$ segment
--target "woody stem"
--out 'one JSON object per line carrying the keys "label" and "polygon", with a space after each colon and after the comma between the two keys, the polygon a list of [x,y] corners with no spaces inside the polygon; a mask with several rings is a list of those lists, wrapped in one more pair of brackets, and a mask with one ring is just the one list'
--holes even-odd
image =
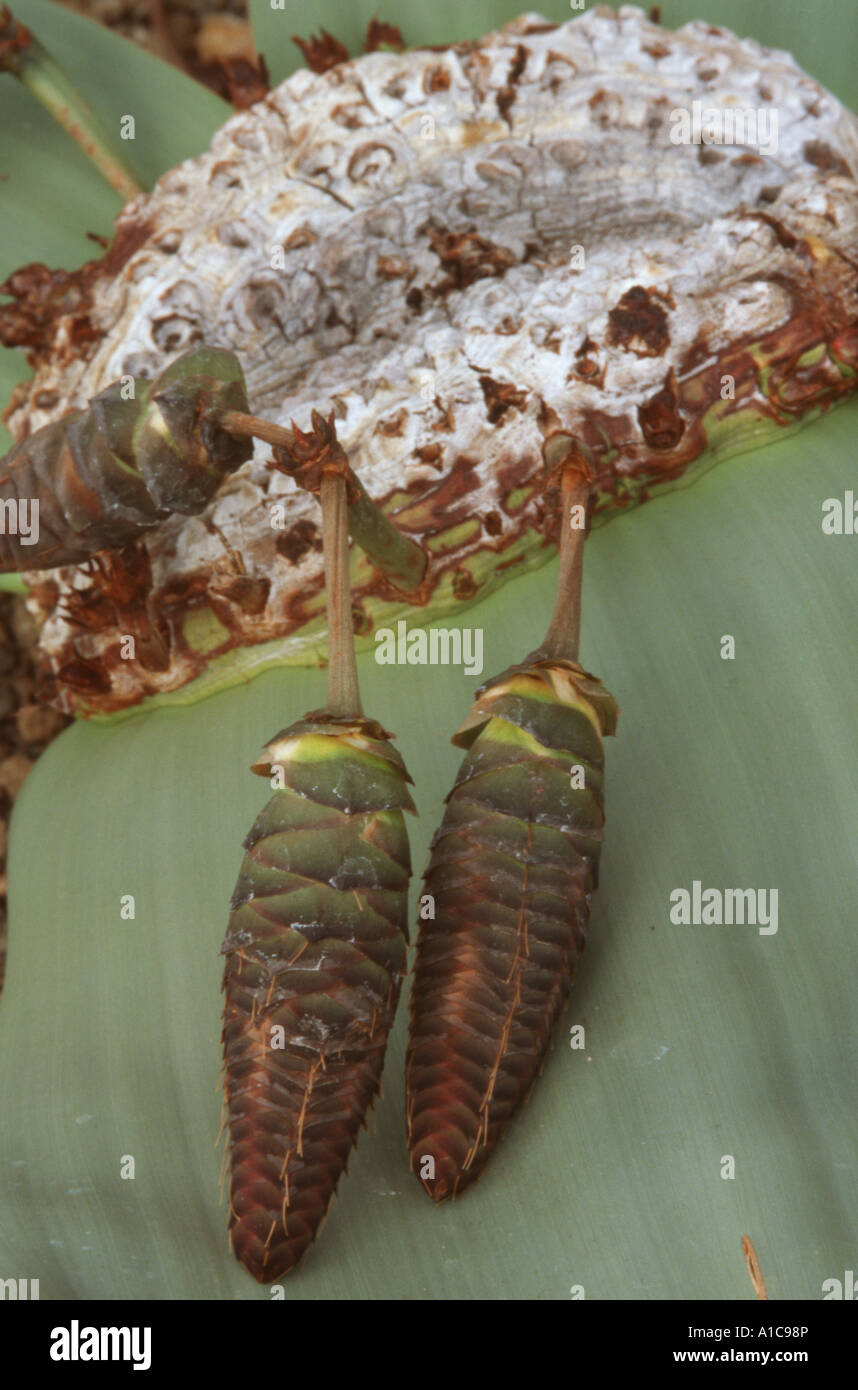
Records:
{"label": "woody stem", "polygon": [[561,515],[559,545],[560,557],[555,608],[544,640],[539,649],[540,655],[577,661],[580,635],[581,603],[584,546],[588,532],[587,513],[591,484],[579,468],[571,466],[564,471],[561,481]]}
{"label": "woody stem", "polygon": [[[419,587],[425,575],[428,561],[427,554],[418,543],[403,533],[370,498],[350,466],[347,471],[349,501],[347,501],[349,533],[374,565],[396,588],[411,593]],[[228,433],[257,437],[277,448],[289,450],[294,441],[292,430],[244,412],[229,410],[219,416],[218,422]]]}
{"label": "woody stem", "polygon": [[217,418],[218,423],[226,432],[247,437],[257,437],[275,447],[287,448],[293,443],[293,434],[292,430],[249,413],[235,410],[228,410],[219,414]]}
{"label": "woody stem", "polygon": [[355,659],[349,571],[348,515],[346,501],[346,480],[340,475],[326,474],[321,479],[320,494],[323,522],[323,537],[329,648],[328,691],[326,708],[330,714],[349,716],[362,714]]}

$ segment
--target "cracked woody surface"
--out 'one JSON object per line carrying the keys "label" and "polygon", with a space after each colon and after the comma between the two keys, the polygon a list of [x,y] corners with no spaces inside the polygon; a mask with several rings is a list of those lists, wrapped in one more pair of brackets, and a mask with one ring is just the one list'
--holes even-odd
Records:
{"label": "cracked woody surface", "polygon": [[[798,436],[721,466],[693,488],[617,519],[588,542],[581,659],[604,677],[624,710],[608,768],[608,833],[590,939],[566,1023],[586,1025],[583,1052],[559,1042],[537,1091],[484,1181],[460,1203],[435,1212],[407,1170],[401,1073],[406,1019],[401,1011],[389,1049],[383,1097],[324,1240],[287,1289],[287,1297],[567,1297],[574,1283],[592,1297],[749,1296],[739,1238],[752,1236],[771,1296],[819,1297],[822,1280],[847,1268],[855,1234],[849,1182],[854,1142],[848,1108],[855,955],[849,827],[858,808],[849,759],[854,742],[847,696],[858,673],[849,634],[854,602],[852,538],[821,533],[821,503],[850,487],[855,409],[849,404]],[[2,1136],[4,1262],[42,1279],[42,1296],[259,1297],[226,1254],[216,1196],[218,948],[243,833],[264,800],[245,768],[275,720],[319,702],[322,674],[291,669],[194,706],[106,729],[76,726],[51,748],[26,787],[12,828],[10,973],[0,1015],[0,1068],[9,1102]],[[416,782],[421,818],[412,845],[418,867],[460,759],[446,741],[470,707],[474,683],[455,668],[377,667],[369,655],[360,660],[366,707],[396,732]],[[485,675],[516,659],[550,611],[553,568],[521,578],[457,620],[485,630]],[[780,931],[768,939],[747,928],[671,926],[668,894],[695,881],[780,890]],[[854,106],[843,68],[845,6],[827,32],[803,30],[800,11],[778,6],[755,11],[758,37],[793,50],[800,64]],[[11,268],[34,255],[69,266],[87,254],[82,230],[65,250],[57,228],[22,216]],[[110,36],[96,35],[77,80],[110,65]],[[109,200],[99,195],[77,227],[106,231]],[[739,8],[713,3],[705,18],[744,29]],[[276,79],[274,18],[269,11],[258,32]],[[138,1156],[136,1182],[119,1183],[117,1153]],[[136,921],[119,920],[119,896],[136,894]],[[496,11],[473,20],[474,35],[513,15]],[[720,1180],[722,1154],[737,1155],[736,1182]],[[722,634],[736,635],[736,661],[719,660]],[[690,8],[663,6],[668,25],[694,17]],[[28,165],[19,177],[45,203],[40,179]],[[26,4],[20,17],[35,25],[49,8]],[[121,113],[139,56],[128,56]],[[140,162],[156,156],[138,139]]]}
{"label": "cracked woody surface", "polygon": [[[640,12],[596,9],[558,27],[528,16],[469,47],[372,54],[320,73],[303,71],[226,125],[205,155],[163,176],[151,195],[127,205],[108,255],[57,289],[25,270],[8,282],[16,302],[0,311],[0,339],[29,346],[36,376],[14,396],[7,422],[18,435],[39,428],[123,375],[152,376],[179,350],[211,340],[239,354],[253,410],[283,423],[311,407],[336,410],[340,438],[369,493],[431,552],[420,600],[427,618],[452,613],[550,555],[556,520],[543,495],[544,464],[556,435],[572,432],[590,451],[600,521],[763,437],[779,435],[853,391],[858,365],[853,249],[858,241],[858,122],[789,59],[700,22],[667,37]],[[168,650],[157,666],[122,659],[123,615],[85,630],[69,616],[69,590],[85,584],[108,610],[114,579],[70,569],[37,590],[53,700],[66,712],[113,713],[151,696],[186,702],[276,663],[311,660],[324,627],[320,540],[311,501],[271,474],[262,444],[199,517],[173,519],[139,542],[147,563],[128,566],[151,580],[133,593],[140,625],[162,633]],[[755,109],[779,124],[754,150],[672,142],[672,111],[696,103]],[[402,597],[365,565],[353,585],[360,641],[403,612]],[[249,604],[228,592],[237,571],[265,585]]]}

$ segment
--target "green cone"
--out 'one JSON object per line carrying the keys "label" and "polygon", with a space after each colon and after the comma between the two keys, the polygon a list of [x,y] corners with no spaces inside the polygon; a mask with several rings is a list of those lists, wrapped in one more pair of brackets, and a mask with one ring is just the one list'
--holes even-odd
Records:
{"label": "green cone", "polygon": [[483,687],[468,717],[452,741],[468,750],[434,840],[423,892],[433,898],[435,917],[422,921],[418,940],[407,1065],[408,1130],[413,1169],[436,1202],[458,1194],[477,1179],[538,1075],[555,1026],[566,1003],[586,937],[591,896],[597,884],[603,829],[603,736],[616,730],[617,708],[611,695],[575,662],[554,658],[515,666]]}
{"label": "green cone", "polygon": [[259,1281],[268,1283],[296,1266],[317,1234],[379,1086],[385,1050],[406,963],[410,857],[403,811],[414,811],[405,766],[380,725],[362,716],[336,717],[318,711],[277,735],[253,770],[272,777],[278,787],[249,834],[222,951],[227,957],[223,986],[226,994],[223,1035],[230,1142],[230,1232],[236,1256]]}
{"label": "green cone", "polygon": [[0,535],[0,571],[40,569],[81,562],[102,550],[121,548],[176,511],[186,515],[201,513],[225,478],[252,455],[252,442],[229,435],[214,422],[219,411],[248,407],[241,365],[230,351],[201,347],[181,355],[151,382],[134,380],[134,397],[127,398],[128,382],[114,382],[90,401],[89,409],[74,411],[16,444],[3,460],[0,479],[0,503],[38,503],[37,522],[32,543],[8,525]]}

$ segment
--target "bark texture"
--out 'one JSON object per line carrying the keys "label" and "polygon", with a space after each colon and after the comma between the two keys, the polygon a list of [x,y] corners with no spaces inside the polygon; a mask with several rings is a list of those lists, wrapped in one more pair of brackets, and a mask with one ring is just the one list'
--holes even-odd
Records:
{"label": "bark texture", "polygon": [[[221,129],[208,152],[163,175],[153,192],[126,207],[106,258],[72,277],[30,266],[8,282],[16,301],[0,310],[0,339],[28,346],[37,374],[18,393],[8,419],[15,432],[33,431],[127,372],[151,377],[171,354],[202,340],[235,351],[245,372],[252,411],[284,424],[335,408],[339,439],[369,494],[432,552],[426,581],[414,599],[429,619],[456,610],[550,553],[556,522],[543,497],[543,450],[556,432],[570,432],[592,450],[597,522],[845,397],[858,381],[858,120],[786,55],[699,21],[668,32],[636,9],[596,7],[559,26],[530,13],[477,41],[435,50],[371,53],[320,73],[300,71]],[[269,472],[261,444],[199,518],[168,520],[142,541],[151,571],[151,607],[163,623],[168,658],[160,671],[121,659],[118,626],[83,632],[65,622],[63,606],[46,609],[42,641],[61,706],[108,713],[201,677],[200,694],[284,659],[314,661],[323,606],[321,553],[312,500]],[[367,564],[354,577],[360,641],[371,642],[373,626],[413,612]],[[677,142],[676,114],[697,102],[720,118],[741,111],[745,124],[695,138]],[[250,581],[268,583],[263,603],[249,607],[222,588],[230,555]],[[82,582],[74,570],[58,577],[61,593]]]}

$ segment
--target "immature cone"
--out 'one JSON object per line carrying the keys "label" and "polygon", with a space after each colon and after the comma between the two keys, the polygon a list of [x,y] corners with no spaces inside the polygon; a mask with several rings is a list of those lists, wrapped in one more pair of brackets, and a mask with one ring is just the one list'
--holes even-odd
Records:
{"label": "immature cone", "polygon": [[128,382],[118,380],[91,399],[88,409],[74,411],[17,443],[0,462],[0,504],[38,501],[38,523],[31,541],[12,528],[0,534],[0,571],[49,568],[80,562],[105,549],[119,549],[176,512],[187,516],[202,512],[225,478],[252,455],[252,443],[229,435],[217,424],[217,415],[225,409],[246,409],[248,399],[239,359],[225,349],[195,348],[171,362],[153,381],[135,380],[133,397],[128,397]]}
{"label": "immature cone", "polygon": [[452,741],[468,749],[433,845],[423,891],[434,899],[435,918],[421,922],[411,1006],[411,1029],[407,1060],[408,1133],[413,1169],[436,1202],[460,1193],[477,1179],[538,1075],[555,1026],[566,1003],[586,937],[591,895],[597,883],[603,828],[603,735],[614,733],[618,711],[612,697],[574,661],[535,656],[483,686],[469,716]]}
{"label": "immature cone", "polygon": [[278,734],[254,770],[283,780],[250,831],[223,950],[227,958],[223,985],[226,996],[223,1034],[230,1143],[230,1233],[235,1254],[257,1281],[268,1282],[295,1268],[317,1234],[379,1086],[388,1031],[392,1025],[406,959],[410,855],[402,811],[414,811],[405,766],[380,725],[362,716],[338,717],[318,711]]}

